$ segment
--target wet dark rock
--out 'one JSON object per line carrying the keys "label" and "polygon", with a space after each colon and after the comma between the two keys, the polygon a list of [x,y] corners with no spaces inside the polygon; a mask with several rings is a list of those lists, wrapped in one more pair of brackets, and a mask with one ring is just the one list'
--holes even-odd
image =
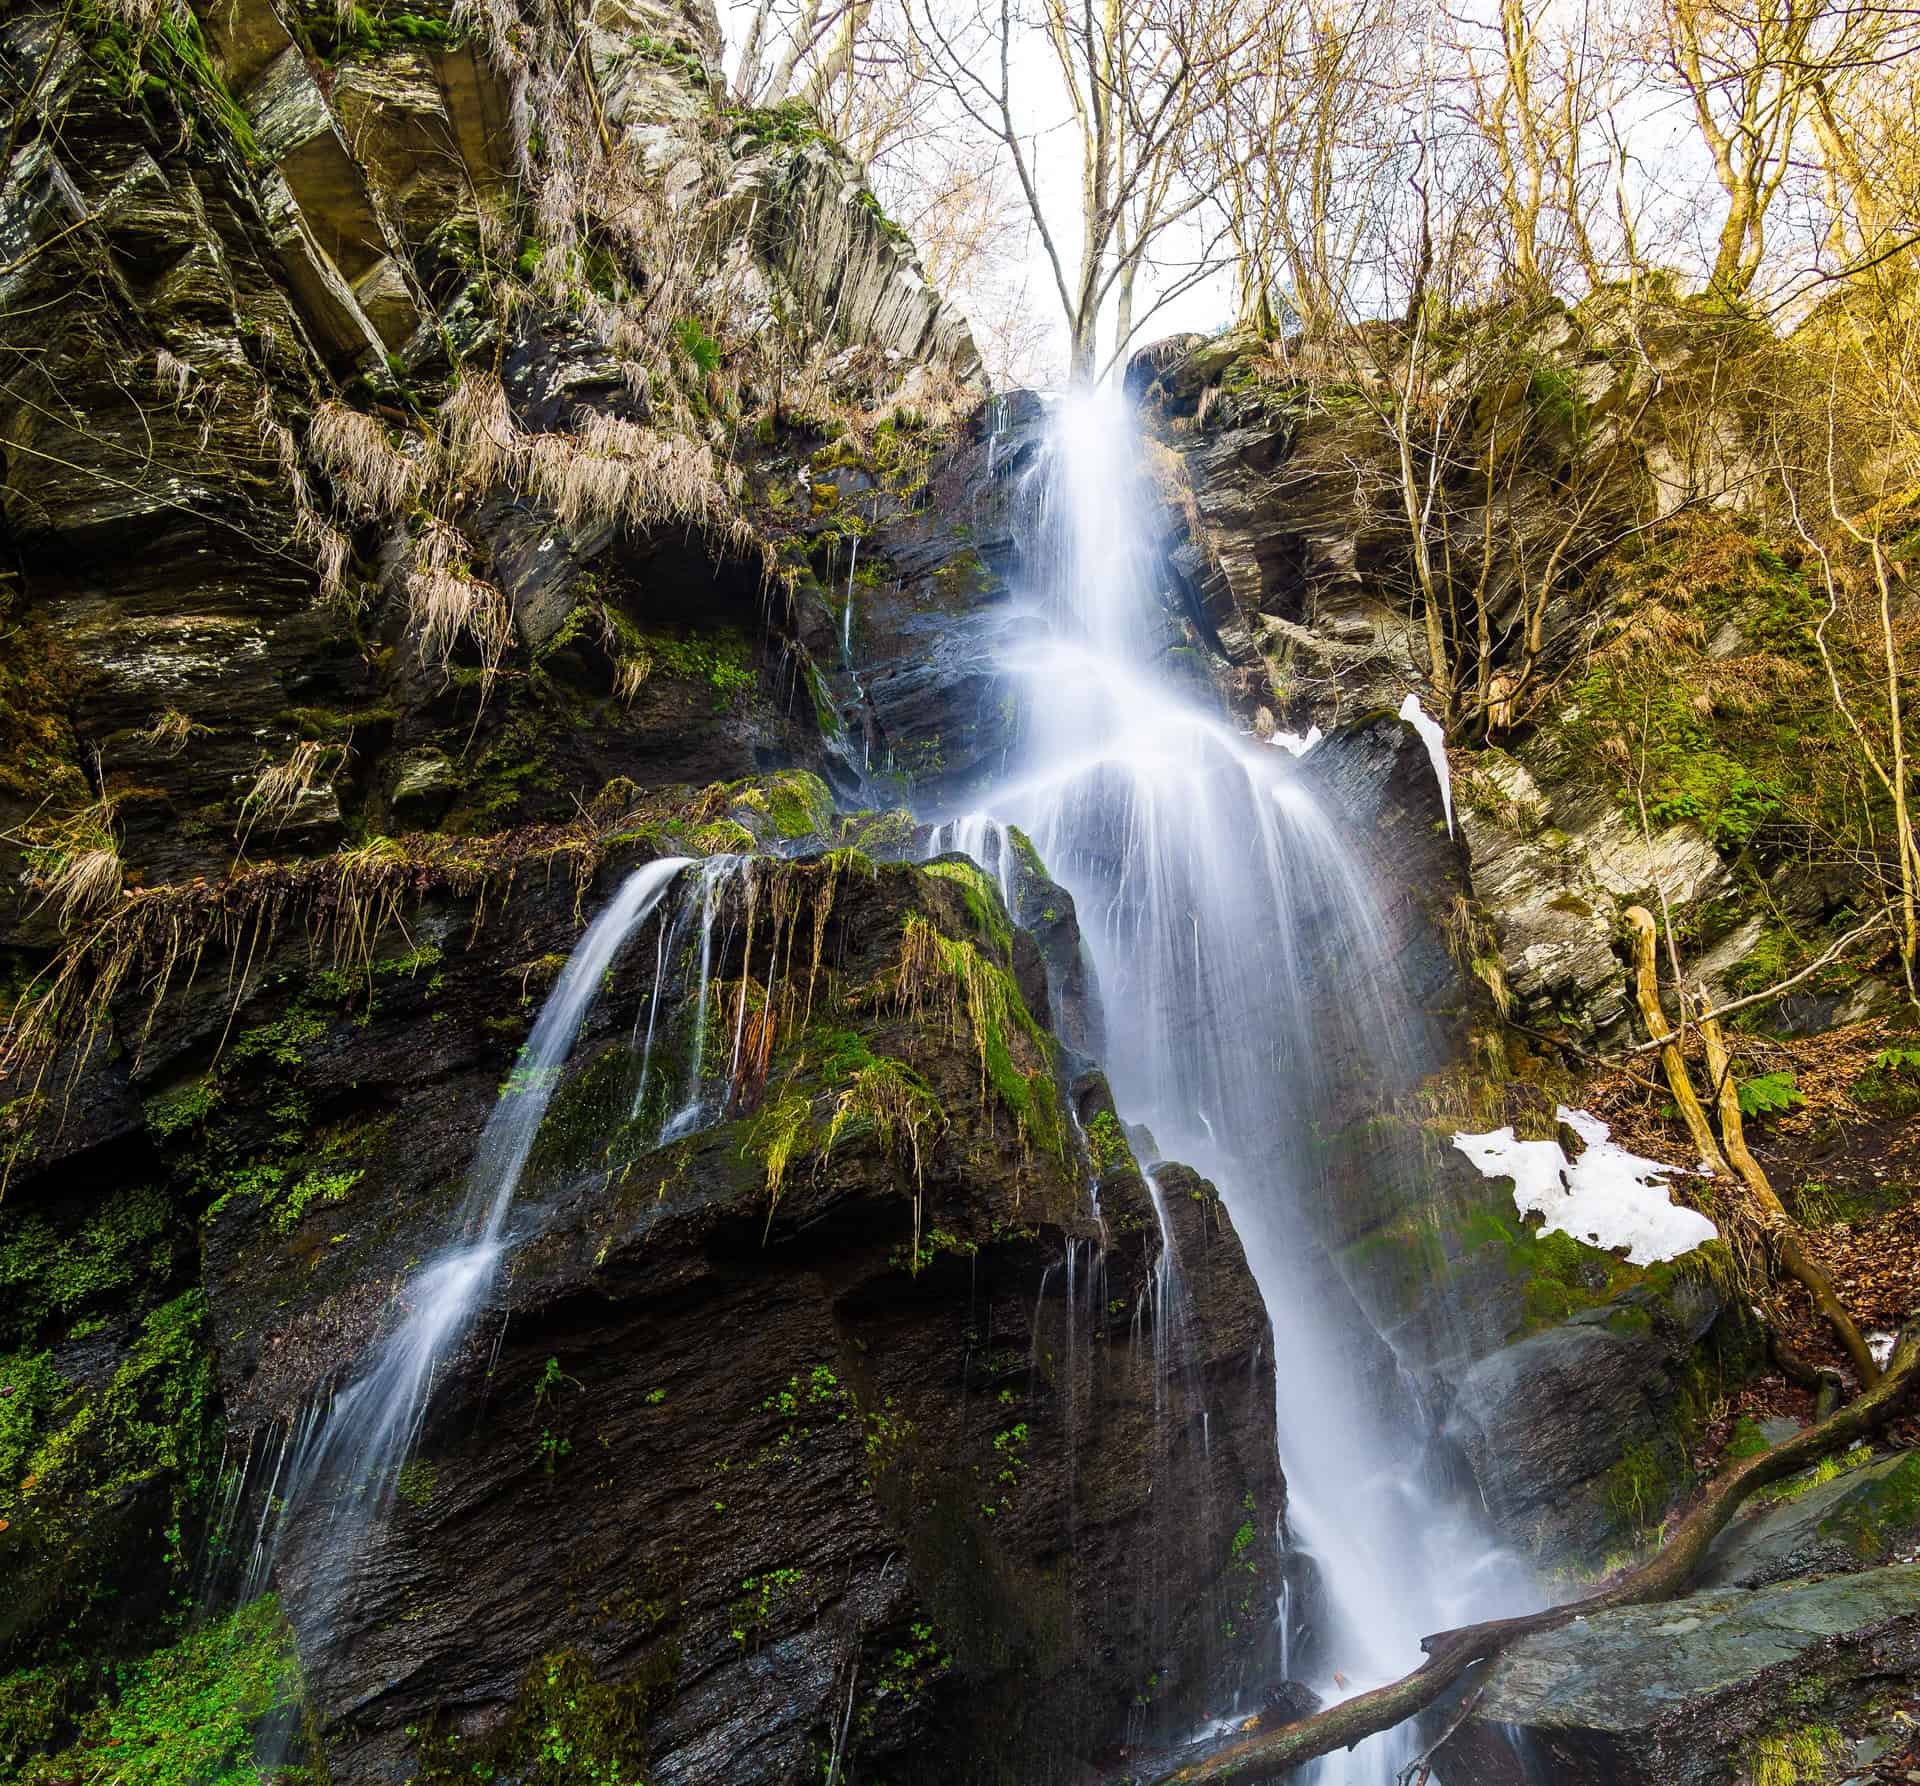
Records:
{"label": "wet dark rock", "polygon": [[1556,1561],[1569,1555],[1596,1556],[1635,1523],[1652,1526],[1689,1475],[1685,1446],[1676,1424],[1682,1376],[1695,1347],[1721,1313],[1723,1298],[1709,1282],[1679,1276],[1660,1290],[1642,1286],[1604,1307],[1585,1311],[1481,1358],[1450,1379],[1452,1396],[1443,1431],[1469,1460],[1501,1530],[1526,1541],[1535,1554]]}
{"label": "wet dark rock", "polygon": [[1267,1691],[1261,1700],[1260,1713],[1263,1721],[1277,1725],[1296,1721],[1317,1712],[1323,1704],[1321,1696],[1305,1682],[1290,1679],[1281,1681]]}
{"label": "wet dark rock", "polygon": [[[550,1657],[566,1655],[648,1707],[648,1778],[695,1783],[810,1779],[852,1704],[861,1769],[911,1766],[915,1779],[969,1781],[1010,1765],[1069,1778],[1076,1758],[1120,1739],[1144,1692],[1176,1726],[1227,1673],[1258,1674],[1283,1490],[1274,1456],[1267,1322],[1236,1237],[1212,1188],[1182,1166],[1158,1168],[1186,1293],[1177,1331],[1149,1291],[1162,1234],[1137,1166],[1109,1160],[1097,1224],[1082,1160],[1029,1147],[986,1086],[971,1042],[859,1002],[831,1018],[919,1073],[945,1115],[919,1185],[870,1135],[800,1161],[770,1204],[752,1107],[661,1151],[620,1140],[655,954],[649,934],[622,955],[578,1041],[515,1209],[513,1267],[445,1375],[392,1517],[350,1561],[329,1554],[319,1518],[293,1533],[278,1567],[339,1786],[388,1779],[442,1735],[481,1751]],[[616,852],[591,884],[530,873],[489,904],[430,893],[365,971],[333,975],[293,942],[258,960],[239,1009],[212,964],[168,994],[126,1090],[89,1113],[57,1171],[16,1176],[8,1221],[60,1203],[76,1224],[130,1179],[160,1181],[176,1199],[176,1268],[203,1287],[230,1447],[268,1481],[289,1423],[363,1361],[414,1271],[444,1242],[476,1137],[577,926],[647,847]],[[973,922],[956,886],[901,865],[841,882],[823,946],[837,987],[883,983],[910,912],[964,937]],[[163,1476],[88,1553],[106,1571],[141,1551],[170,1508]],[[1039,950],[1024,934],[1004,961],[1038,1000],[1047,995]],[[127,1341],[111,1335],[83,1376],[110,1379]],[[1,1538],[17,1572],[37,1537],[18,1524]],[[23,1634],[53,1603],[20,1595],[11,1629]],[[280,1199],[313,1172],[326,1186],[291,1208]],[[196,1252],[196,1210],[224,1184]],[[769,1098],[801,1069],[784,1053]]]}
{"label": "wet dark rock", "polygon": [[1726,1786],[1750,1776],[1760,1738],[1849,1722],[1888,1682],[1920,1668],[1920,1566],[1906,1565],[1814,1582],[1789,1581],[1751,1591],[1722,1588],[1655,1605],[1606,1611],[1516,1645],[1490,1669],[1470,1722],[1444,1746],[1438,1766],[1482,1786],[1522,1786],[1545,1777],[1558,1786]]}

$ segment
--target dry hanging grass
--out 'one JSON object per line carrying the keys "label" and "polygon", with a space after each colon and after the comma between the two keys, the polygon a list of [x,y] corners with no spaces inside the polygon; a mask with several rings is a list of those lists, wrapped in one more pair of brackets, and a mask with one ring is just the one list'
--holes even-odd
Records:
{"label": "dry hanging grass", "polygon": [[185,403],[195,373],[193,367],[162,346],[155,353],[155,380],[161,390],[169,394],[169,400],[176,409]]}
{"label": "dry hanging grass", "polygon": [[478,931],[494,895],[504,895],[524,867],[567,868],[583,896],[601,859],[597,832],[580,825],[536,827],[480,839],[421,835],[378,840],[338,854],[300,863],[266,863],[240,870],[218,881],[131,891],[80,928],[74,940],[20,996],[0,1034],[0,1076],[33,1075],[34,1084],[63,1047],[76,1047],[79,1061],[123,994],[135,992],[145,1004],[144,1019],[126,1013],[137,1057],[182,969],[191,984],[209,948],[225,953],[234,1009],[250,992],[255,962],[264,968],[283,932],[303,928],[310,957],[351,972],[366,968],[381,937],[398,922],[407,905],[433,892],[478,897],[471,924]]}
{"label": "dry hanging grass", "polygon": [[585,409],[576,413],[577,434],[538,434],[527,441],[526,479],[529,489],[552,508],[563,526],[590,524],[643,526],[662,522],[685,524],[722,537],[746,550],[756,545],[751,530],[735,509],[732,494],[716,467],[710,446]]}
{"label": "dry hanging grass", "polygon": [[138,734],[140,741],[170,757],[176,756],[183,750],[193,734],[210,730],[179,710],[168,708],[161,713]]}
{"label": "dry hanging grass", "polygon": [[308,452],[352,505],[379,515],[398,514],[412,501],[420,481],[420,464],[393,445],[384,426],[376,419],[333,399],[316,406],[309,429]]}
{"label": "dry hanging grass", "polygon": [[243,849],[256,824],[267,822],[276,833],[323,780],[339,769],[345,761],[346,749],[341,745],[308,740],[300,742],[287,762],[264,766],[241,805],[244,822],[238,846]]}
{"label": "dry hanging grass", "polygon": [[116,903],[122,891],[122,862],[111,828],[114,802],[104,797],[53,825],[32,827],[16,839],[24,845],[27,885],[40,895],[36,908],[54,906],[62,930]]}
{"label": "dry hanging grass", "polygon": [[357,605],[347,580],[347,568],[351,553],[351,543],[347,535],[310,508],[302,508],[296,512],[295,538],[314,551],[320,600],[327,606],[347,610]]}
{"label": "dry hanging grass", "polygon": [[503,385],[493,374],[467,367],[441,409],[444,445],[450,477],[482,495],[511,470],[523,441],[514,421]]}
{"label": "dry hanging grass", "polygon": [[484,692],[490,689],[513,635],[511,605],[497,587],[472,575],[466,564],[471,551],[462,534],[438,520],[428,522],[417,545],[415,563],[406,578],[411,620],[419,635],[420,655],[448,672],[461,638],[470,638],[480,654]]}
{"label": "dry hanging grass", "polygon": [[622,654],[615,660],[614,681],[614,695],[624,704],[630,704],[650,678],[653,666],[652,655],[643,649]]}

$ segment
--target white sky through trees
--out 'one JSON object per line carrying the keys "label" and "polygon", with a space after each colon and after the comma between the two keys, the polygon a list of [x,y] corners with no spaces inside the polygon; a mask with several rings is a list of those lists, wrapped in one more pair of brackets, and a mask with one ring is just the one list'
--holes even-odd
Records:
{"label": "white sky through trees", "polygon": [[[1083,123],[1060,71],[1062,33],[1106,23],[1146,74],[1112,98],[1121,190],[1134,148],[1160,127],[1171,173],[1159,204],[1174,220],[1140,252],[1130,349],[1179,329],[1215,330],[1251,314],[1255,289],[1267,291],[1269,322],[1285,329],[1302,301],[1299,260],[1279,244],[1323,235],[1331,306],[1347,319],[1401,311],[1417,277],[1422,204],[1450,303],[1484,301],[1527,281],[1534,296],[1572,300],[1629,274],[1670,275],[1677,293],[1732,279],[1731,299],[1788,320],[1828,290],[1828,279],[1920,216],[1920,14],[1860,0],[1510,0],[1103,0],[1103,9],[1052,10],[1045,0],[736,0],[723,11],[731,81],[756,30],[757,98],[806,97],[869,171],[875,194],[916,239],[933,277],[971,317],[997,381],[1059,382],[1069,361],[1063,294],[1084,244]],[[1122,300],[1115,286],[1101,304],[1095,365],[1110,362]],[[998,79],[1002,18],[1012,146],[983,97]],[[1734,204],[1748,202],[1757,224],[1742,244],[1721,241]],[[1164,109],[1168,67],[1191,68],[1176,124]],[[1308,180],[1317,143],[1325,179]]]}

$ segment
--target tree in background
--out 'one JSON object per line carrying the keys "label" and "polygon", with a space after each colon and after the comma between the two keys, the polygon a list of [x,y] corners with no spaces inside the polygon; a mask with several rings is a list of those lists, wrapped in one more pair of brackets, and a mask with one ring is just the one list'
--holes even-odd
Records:
{"label": "tree in background", "polygon": [[[979,0],[954,7],[943,0],[911,0],[913,25],[942,93],[1013,173],[1066,325],[1070,377],[1088,378],[1120,357],[1155,310],[1224,267],[1224,258],[1207,238],[1182,261],[1169,256],[1168,246],[1178,228],[1200,217],[1210,198],[1188,180],[1189,151],[1208,113],[1232,83],[1250,77],[1239,59],[1255,35],[1255,9],[1244,0],[1109,0],[1073,9],[1060,0],[1039,0],[1035,11],[1017,9],[1013,0]],[[1071,201],[1062,197],[1047,173],[1061,141],[1071,144],[1078,178]],[[1151,264],[1163,273],[1148,308],[1140,308],[1140,275]],[[1101,359],[1103,320],[1112,314],[1111,349]]]}

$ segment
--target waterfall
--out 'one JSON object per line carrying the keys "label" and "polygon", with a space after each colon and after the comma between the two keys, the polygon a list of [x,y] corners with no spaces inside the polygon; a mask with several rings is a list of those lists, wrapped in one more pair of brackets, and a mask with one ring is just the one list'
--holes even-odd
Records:
{"label": "waterfall", "polygon": [[291,1425],[273,1459],[248,1569],[247,1593],[264,1591],[285,1538],[297,1527],[307,1544],[319,1519],[326,1564],[313,1570],[319,1601],[300,1608],[301,1622],[322,1629],[346,1590],[372,1523],[389,1511],[398,1477],[422,1425],[436,1374],[456,1352],[495,1277],[507,1245],[507,1216],[555,1087],[605,976],[622,949],[660,904],[689,860],[669,857],[635,869],[581,937],[549,995],[481,1134],[444,1250],[417,1273],[398,1296],[401,1318],[375,1345],[363,1373],[325,1404],[314,1403]]}
{"label": "waterfall", "polygon": [[[1416,1667],[1422,1634],[1514,1607],[1531,1593],[1523,1572],[1478,1532],[1466,1509],[1427,1480],[1419,1409],[1385,1345],[1311,1233],[1318,1167],[1311,1128],[1337,1073],[1361,1060],[1385,1084],[1416,1078],[1428,1039],[1399,989],[1371,876],[1290,755],[1245,740],[1194,694],[1201,679],[1179,674],[1185,642],[1162,607],[1153,497],[1131,409],[1118,392],[1079,392],[1055,405],[1047,448],[1037,463],[1026,594],[1051,625],[1003,664],[1020,700],[1021,742],[1007,774],[978,812],[937,829],[933,849],[965,849],[1005,884],[1008,826],[1019,826],[1076,901],[1104,1012],[1108,1077],[1124,1114],[1151,1127],[1166,1157],[1187,1160],[1214,1180],[1228,1204],[1272,1321],[1277,1367],[1276,1418],[1293,1550],[1310,1554],[1319,1585],[1308,1660],[1285,1628],[1286,1649],[1331,1701]],[[1406,1728],[1314,1765],[1319,1786],[1386,1786],[1414,1748]],[[1272,1607],[1283,1627],[1300,1623],[1302,1594],[1291,1585]],[[1313,972],[1339,974],[1338,998],[1310,999]],[[1174,1260],[1155,1294],[1178,1301]]]}

